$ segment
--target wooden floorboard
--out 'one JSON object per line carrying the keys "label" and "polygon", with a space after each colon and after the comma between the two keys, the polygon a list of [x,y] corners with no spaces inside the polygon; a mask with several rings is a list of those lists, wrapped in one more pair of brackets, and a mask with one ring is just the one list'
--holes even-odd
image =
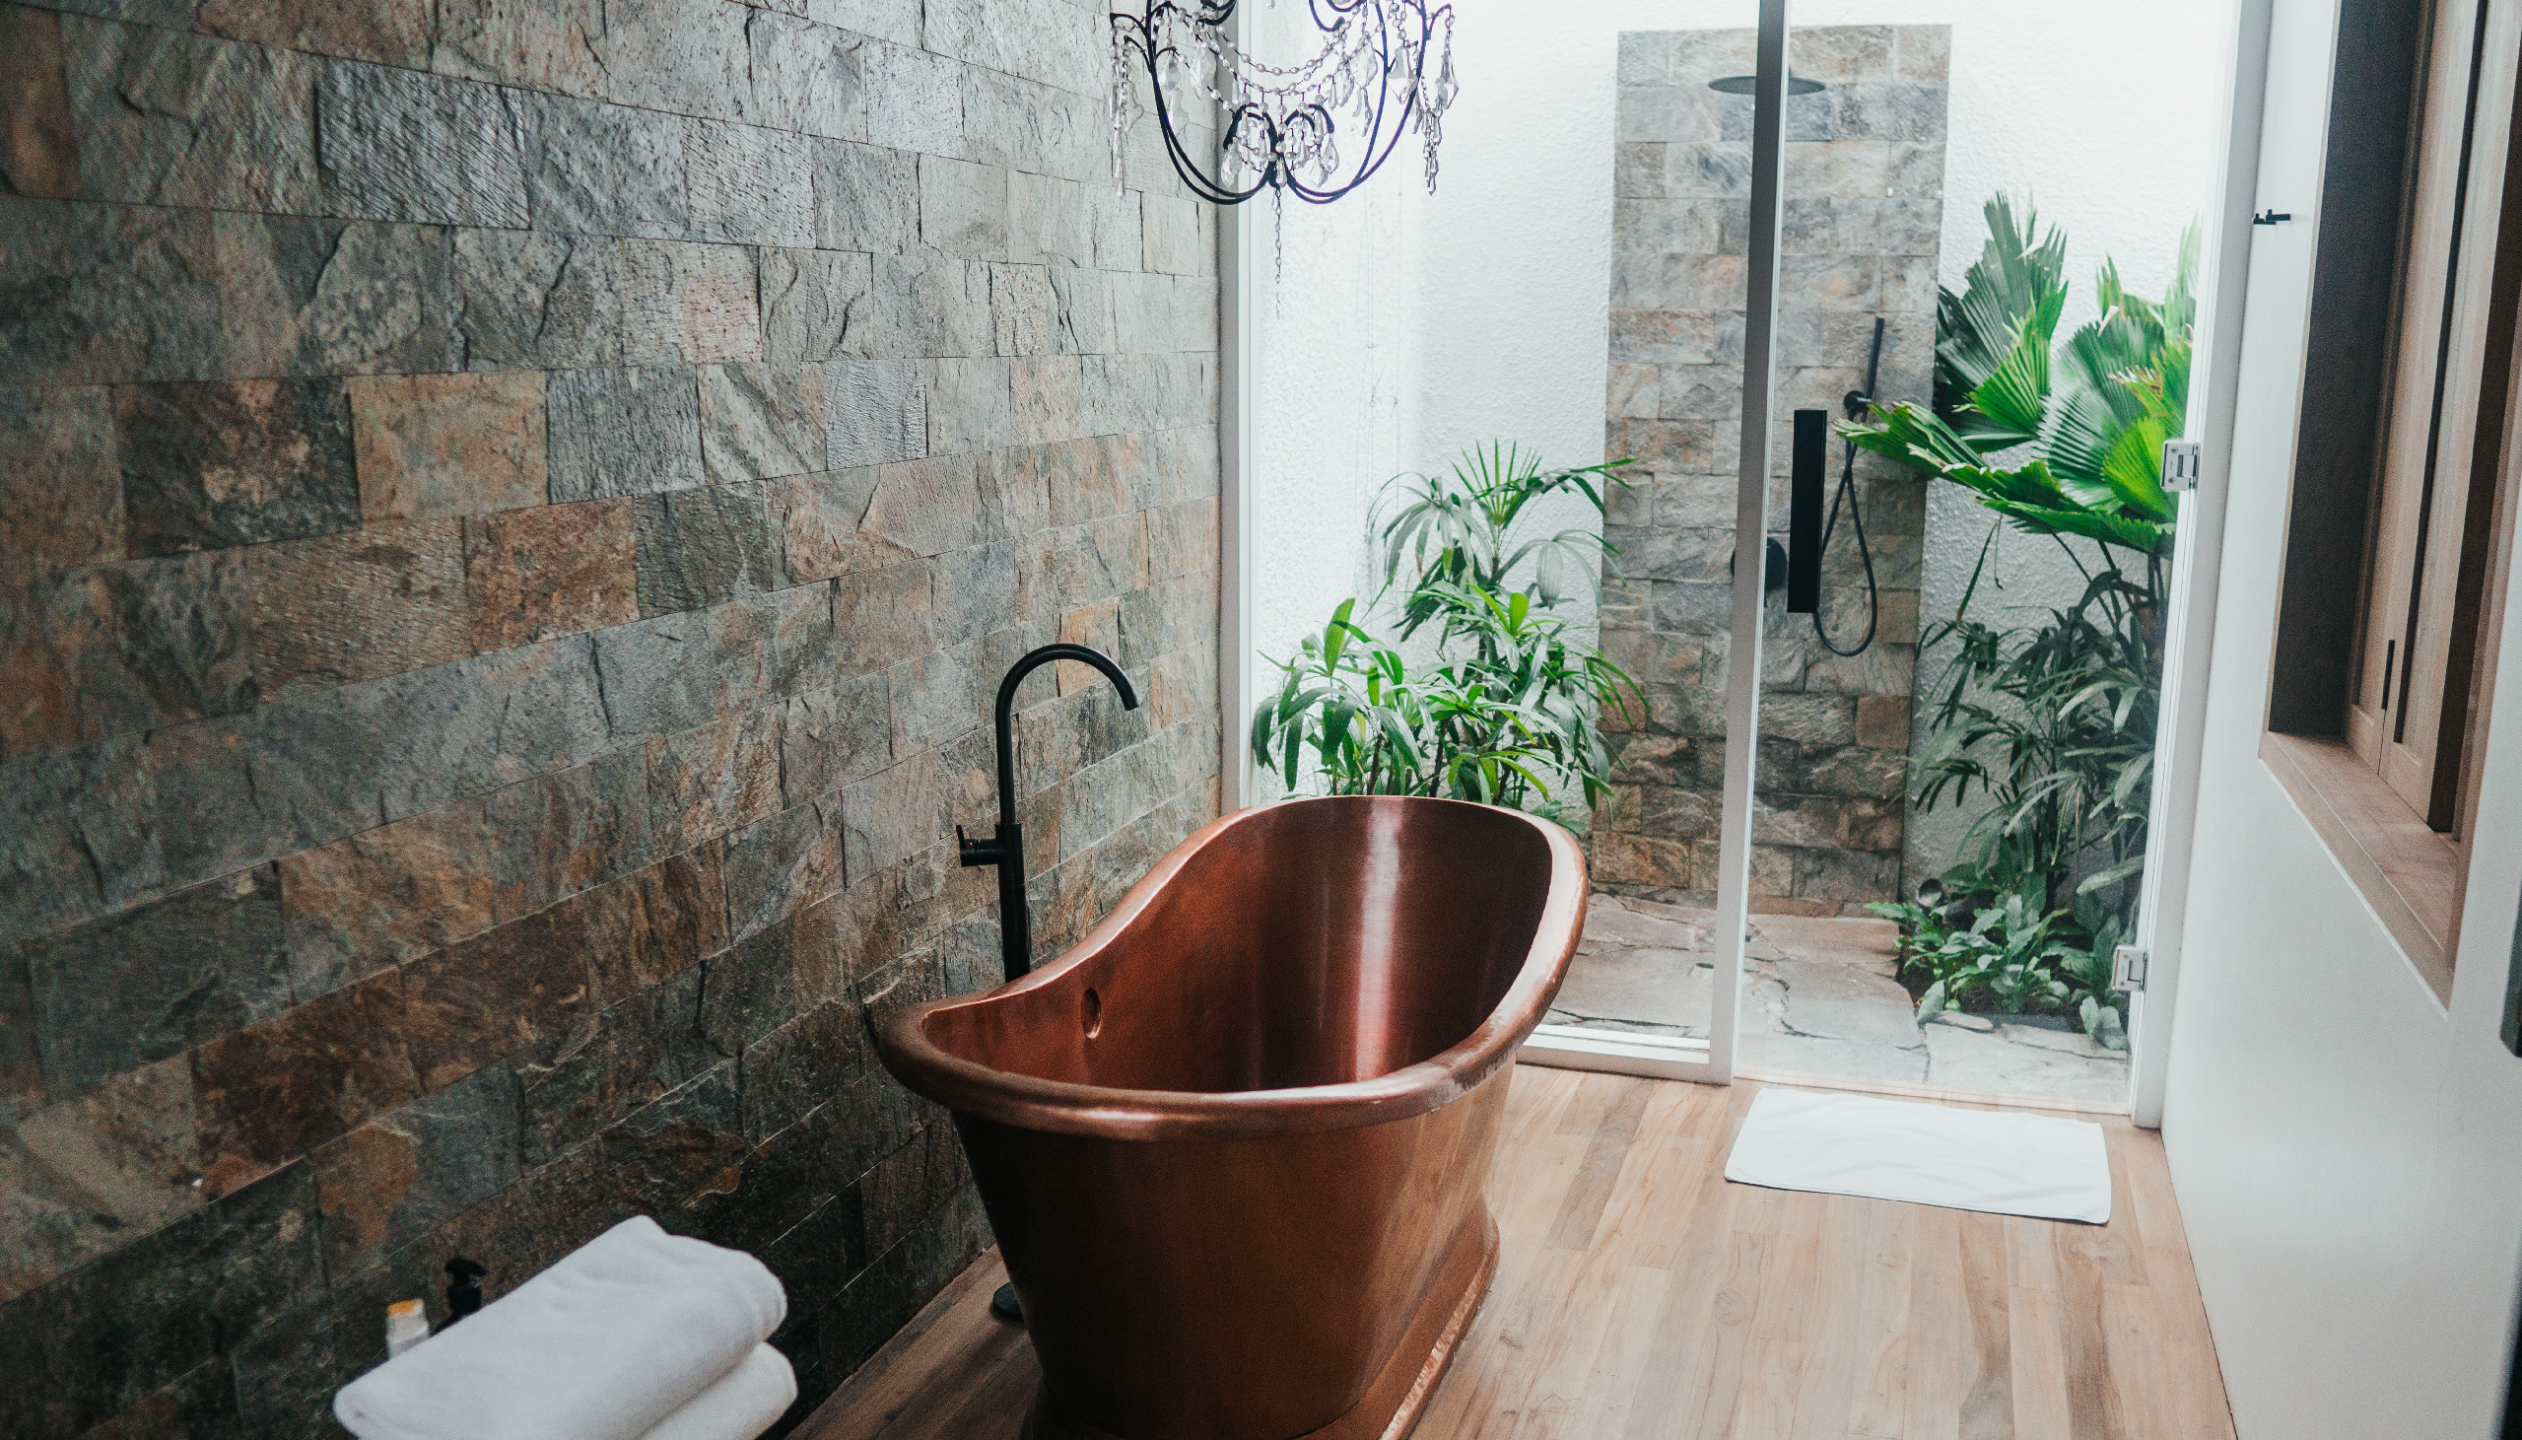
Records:
{"label": "wooden floorboard", "polygon": [[[1723,1161],[1757,1084],[1719,1088],[1523,1066],[1515,1074],[1490,1193],[1504,1245],[1494,1286],[1416,1433],[1416,1440],[2155,1440],[2232,1440],[2231,1422],[2158,1136],[2104,1116],[2114,1183],[2111,1223],[2096,1227],[1734,1185],[1722,1179]],[[1005,1278],[993,1252],[960,1276],[795,1432],[799,1440],[1014,1440],[1037,1374],[1023,1332],[988,1315],[989,1294]]]}

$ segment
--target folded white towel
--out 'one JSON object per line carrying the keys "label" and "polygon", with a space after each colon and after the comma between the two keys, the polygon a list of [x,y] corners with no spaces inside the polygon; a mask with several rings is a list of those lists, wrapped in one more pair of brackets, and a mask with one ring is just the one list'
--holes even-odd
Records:
{"label": "folded white towel", "polygon": [[785,1293],[766,1267],[749,1255],[666,1233],[651,1218],[638,1217],[616,1226],[470,1318],[370,1372],[337,1393],[334,1409],[341,1423],[362,1440],[635,1440],[737,1367],[785,1318]]}
{"label": "folded white towel", "polygon": [[755,1440],[784,1414],[798,1394],[793,1370],[784,1356],[766,1344],[758,1346],[735,1368],[649,1430],[639,1440]]}

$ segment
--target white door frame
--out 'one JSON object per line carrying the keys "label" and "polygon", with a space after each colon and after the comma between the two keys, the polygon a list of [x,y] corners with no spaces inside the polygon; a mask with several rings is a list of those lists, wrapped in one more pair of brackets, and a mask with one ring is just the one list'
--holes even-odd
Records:
{"label": "white door frame", "polygon": [[1761,688],[1768,504],[1775,394],[1774,336],[1777,317],[1789,0],[1761,0],[1757,42],[1741,423],[1730,633],[1727,654],[1727,740],[1715,929],[1716,945],[1708,1037],[1702,1042],[1544,1025],[1522,1049],[1520,1058],[1547,1065],[1725,1084],[1734,1081],[1742,978],[1747,932]]}
{"label": "white door frame", "polygon": [[[1220,710],[1220,813],[1231,813],[1261,802],[1259,779],[1250,744],[1253,712],[1259,700],[1253,617],[1254,453],[1253,380],[1260,287],[1257,204],[1209,207],[1217,216],[1219,410],[1217,415],[1219,540],[1218,683]],[[1244,36],[1244,14],[1240,11],[1228,19],[1227,35],[1240,49]]]}
{"label": "white door frame", "polygon": [[[2220,570],[2256,212],[2273,0],[2239,0],[2228,53],[2230,84],[2223,101],[2216,204],[2203,250],[2211,259],[2201,294],[2197,368],[2185,434],[2202,442],[2199,487],[2181,499],[2168,599],[2165,654],[2144,884],[2133,942],[2148,953],[2147,979],[2130,1004],[2130,1111],[2137,1126],[2161,1127],[2187,906],[2220,582]],[[2267,196],[2270,208],[2295,214],[2297,224],[2312,225],[2312,196]]]}
{"label": "white door frame", "polygon": [[1218,212],[1219,321],[1218,508],[1220,549],[1218,623],[1218,686],[1220,706],[1220,812],[1230,813],[1259,803],[1262,797],[1250,743],[1253,712],[1260,699],[1254,635],[1254,519],[1252,382],[1255,336],[1249,318],[1258,314],[1258,278],[1249,258],[1256,253],[1254,205],[1225,207]]}

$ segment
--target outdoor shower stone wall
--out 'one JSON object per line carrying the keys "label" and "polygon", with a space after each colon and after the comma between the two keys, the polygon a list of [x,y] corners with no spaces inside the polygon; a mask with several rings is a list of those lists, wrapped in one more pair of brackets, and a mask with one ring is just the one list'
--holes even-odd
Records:
{"label": "outdoor shower stone wall", "polygon": [[[1753,70],[1752,30],[1627,33],[1620,40],[1606,455],[1636,458],[1635,488],[1612,498],[1607,524],[1604,644],[1641,683],[1649,704],[1641,724],[1615,732],[1617,796],[1594,833],[1595,881],[1610,890],[1687,904],[1713,901],[1724,763],[1724,683],[1740,415],[1751,99],[1709,91],[1708,81]],[[1888,320],[1878,394],[1924,403],[1931,387],[1946,110],[1947,26],[1799,28],[1791,37],[1791,69],[1828,87],[1789,101],[1771,521],[1783,539],[1792,410],[1839,407],[1844,394],[1861,388],[1874,316]],[[1857,658],[1835,657],[1773,594],[1768,617],[1751,895],[1757,909],[1829,915],[1894,895],[1899,886],[1923,511],[1922,482],[1886,462],[1860,457],[1856,483],[1882,595],[1876,643]],[[1825,559],[1824,612],[1834,640],[1851,646],[1866,625],[1865,580],[1845,513]]]}
{"label": "outdoor shower stone wall", "polygon": [[994,816],[987,703],[1009,661],[1057,637],[1113,650],[1147,701],[1126,715],[1100,680],[1043,671],[1022,696],[1023,790],[1041,949],[1071,940],[1217,804],[1214,226],[1145,143],[1117,196],[1104,143],[1102,7],[1045,0],[65,0],[55,9],[0,3],[0,1112],[0,1432],[15,1437],[328,1435],[331,1389],[380,1358],[387,1301],[438,1294],[450,1255],[488,1262],[495,1295],[628,1214],[758,1253],[785,1281],[804,1408],[826,1393],[989,1239],[949,1126],[872,1062],[867,1006],[991,984],[998,966],[992,871],[955,868],[952,825]]}

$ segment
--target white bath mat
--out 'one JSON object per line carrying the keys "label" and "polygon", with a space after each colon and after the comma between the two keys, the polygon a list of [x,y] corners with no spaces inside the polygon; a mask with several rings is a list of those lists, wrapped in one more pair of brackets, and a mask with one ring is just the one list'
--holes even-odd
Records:
{"label": "white bath mat", "polygon": [[1770,1088],[1757,1094],[1725,1166],[1726,1179],[1759,1186],[1878,1198],[1980,1211],[2103,1224],[2110,1218],[2111,1186],[2103,1132],[2099,1124],[2048,1116],[1955,1108],[1856,1095],[1815,1093]]}

